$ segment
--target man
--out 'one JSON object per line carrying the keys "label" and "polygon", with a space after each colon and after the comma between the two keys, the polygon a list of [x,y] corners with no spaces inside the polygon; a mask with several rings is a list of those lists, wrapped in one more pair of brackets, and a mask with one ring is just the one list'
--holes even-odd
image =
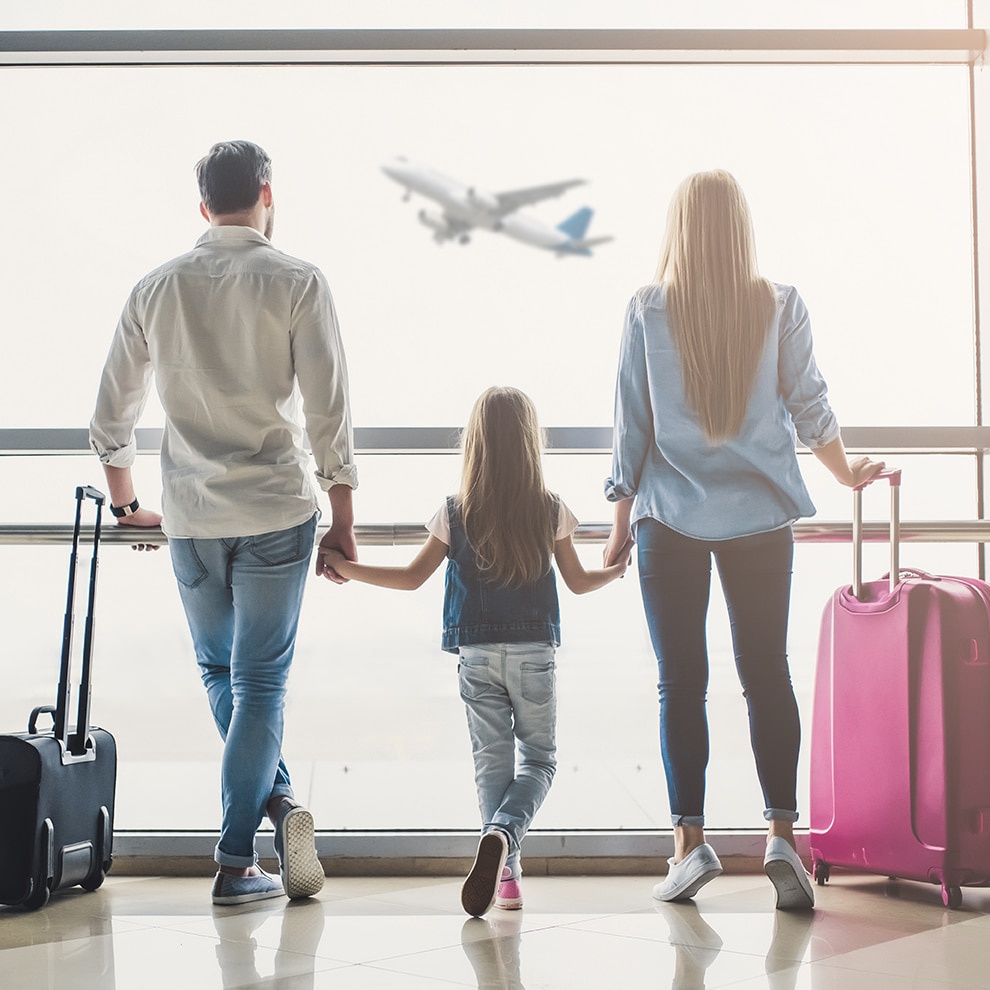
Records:
{"label": "man", "polygon": [[[281,754],[284,694],[319,513],[297,414],[300,397],[320,485],[328,494],[333,522],[320,543],[356,560],[351,490],[357,486],[345,362],[329,287],[318,268],[283,254],[270,244],[274,214],[270,157],[253,142],[217,143],[196,167],[203,216],[210,225],[191,251],[150,272],[131,292],[110,346],[89,437],[104,466],[114,515],[121,526],[162,526],[215,722],[225,742],[222,769],[222,829],[215,856],[219,866],[212,893],[214,904],[233,904],[287,894],[290,898],[311,896],[321,890],[325,877],[315,850],[313,816],[296,802]],[[130,476],[135,452],[134,429],[150,387],[153,371],[166,419],[161,451],[163,517],[140,506]],[[273,823],[281,877],[271,877],[257,866],[255,834],[266,812]],[[318,561],[316,571],[339,583],[341,579]]]}

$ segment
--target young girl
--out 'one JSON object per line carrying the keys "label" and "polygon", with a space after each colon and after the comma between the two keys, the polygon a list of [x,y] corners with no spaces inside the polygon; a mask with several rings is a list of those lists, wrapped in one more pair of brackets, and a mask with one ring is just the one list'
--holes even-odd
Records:
{"label": "young girl", "polygon": [[417,590],[447,557],[442,648],[459,656],[459,683],[467,714],[483,828],[475,862],[463,885],[461,899],[468,914],[481,917],[494,905],[509,909],[520,909],[520,843],[547,794],[555,772],[555,647],[560,644],[558,603],[551,555],[569,589],[579,595],[596,589],[625,573],[629,554],[621,555],[611,567],[586,571],[577,556],[572,539],[578,521],[557,496],[545,490],[542,470],[543,437],[532,401],[516,388],[492,387],[476,401],[462,438],[464,456],[460,493],[449,498],[428,524],[428,542],[409,565],[396,567],[364,565],[347,560],[337,551],[320,551],[320,573],[396,589]]}

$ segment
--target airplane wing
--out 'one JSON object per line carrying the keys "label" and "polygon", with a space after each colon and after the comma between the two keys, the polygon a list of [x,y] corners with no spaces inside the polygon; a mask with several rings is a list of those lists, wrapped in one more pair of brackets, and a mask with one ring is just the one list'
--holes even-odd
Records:
{"label": "airplane wing", "polygon": [[499,204],[499,212],[503,214],[510,213],[524,206],[549,198],[559,196],[568,189],[586,182],[582,179],[574,179],[560,182],[499,193],[495,194]]}
{"label": "airplane wing", "polygon": [[473,229],[473,225],[450,215],[445,212],[423,209],[418,213],[418,218],[422,224],[432,230],[434,239],[439,243],[445,240],[463,237]]}

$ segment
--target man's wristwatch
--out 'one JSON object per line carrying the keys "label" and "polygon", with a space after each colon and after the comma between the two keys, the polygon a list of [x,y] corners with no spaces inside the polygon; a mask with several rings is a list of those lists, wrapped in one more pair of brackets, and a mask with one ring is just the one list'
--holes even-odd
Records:
{"label": "man's wristwatch", "polygon": [[135,497],[134,501],[127,505],[119,506],[110,505],[110,511],[114,517],[121,518],[134,514],[140,507],[137,499]]}

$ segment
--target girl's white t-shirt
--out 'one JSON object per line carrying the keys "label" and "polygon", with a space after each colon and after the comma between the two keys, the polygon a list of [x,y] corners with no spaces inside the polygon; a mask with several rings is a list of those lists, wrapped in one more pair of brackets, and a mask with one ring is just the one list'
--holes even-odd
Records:
{"label": "girl's white t-shirt", "polygon": [[[426,525],[427,531],[449,547],[451,542],[450,526],[446,500],[441,507]],[[579,525],[578,520],[568,507],[558,497],[559,509],[555,541],[571,536]]]}

